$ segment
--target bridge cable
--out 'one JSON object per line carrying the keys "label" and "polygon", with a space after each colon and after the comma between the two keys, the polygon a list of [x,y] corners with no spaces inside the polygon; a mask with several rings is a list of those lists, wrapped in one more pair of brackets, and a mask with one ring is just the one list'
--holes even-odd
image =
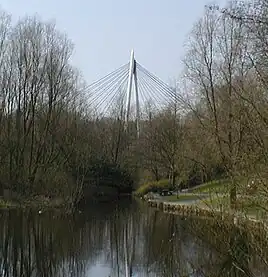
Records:
{"label": "bridge cable", "polygon": [[109,79],[102,83],[99,83],[99,87],[95,88],[95,90],[91,92],[95,92],[96,93],[91,99],[91,103],[93,102],[100,97],[103,96],[103,93],[108,90],[106,89],[112,85],[110,84],[112,84],[122,77],[122,75],[123,75],[127,72],[127,68],[125,68],[118,71],[115,74],[111,75]]}

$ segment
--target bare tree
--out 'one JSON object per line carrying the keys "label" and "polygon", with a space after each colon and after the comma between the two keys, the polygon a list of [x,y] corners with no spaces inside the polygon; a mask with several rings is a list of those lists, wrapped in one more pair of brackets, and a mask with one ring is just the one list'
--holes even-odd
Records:
{"label": "bare tree", "polygon": [[232,184],[230,190],[230,201],[233,206],[236,201],[236,183],[234,179],[235,175],[237,158],[240,154],[240,147],[244,132],[242,110],[235,91],[235,85],[238,77],[241,83],[245,75],[240,72],[244,70],[245,43],[246,45],[243,26],[233,19],[228,18],[219,13],[217,9],[206,9],[204,16],[194,27],[190,41],[190,49],[185,60],[186,70],[186,76],[190,82],[194,85],[197,92],[201,93],[200,98],[203,102],[206,108],[206,116],[200,119],[204,128],[214,136],[223,163],[229,176],[232,180]]}

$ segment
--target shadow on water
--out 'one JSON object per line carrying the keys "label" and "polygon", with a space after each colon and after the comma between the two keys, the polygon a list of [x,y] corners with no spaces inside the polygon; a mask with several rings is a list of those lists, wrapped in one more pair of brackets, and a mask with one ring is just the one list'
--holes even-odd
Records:
{"label": "shadow on water", "polygon": [[267,276],[268,268],[266,263],[267,253],[267,246],[261,236],[258,237],[245,230],[239,230],[233,226],[202,219],[186,219],[173,215],[165,214],[145,206],[137,202],[124,201],[119,204],[93,205],[83,212],[72,215],[65,215],[50,212],[39,214],[35,212],[9,211],[0,212],[0,276],[7,277],[47,277],[71,276],[76,277],[85,276],[114,277],[129,276],[178,276],[201,277],[206,276],[229,277]]}

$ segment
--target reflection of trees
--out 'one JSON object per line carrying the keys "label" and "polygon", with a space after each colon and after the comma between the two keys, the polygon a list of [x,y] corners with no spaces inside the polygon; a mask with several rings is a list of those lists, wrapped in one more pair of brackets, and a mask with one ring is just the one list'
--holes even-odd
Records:
{"label": "reflection of trees", "polygon": [[150,215],[151,221],[143,228],[146,235],[144,254],[147,258],[146,266],[160,276],[207,276],[211,277],[215,276],[220,277],[231,276],[241,277],[262,276],[255,274],[257,268],[263,268],[262,274],[268,270],[267,266],[264,262],[266,255],[263,250],[268,248],[261,245],[261,240],[264,241],[265,237],[257,237],[253,235],[249,235],[249,229],[239,229],[233,225],[229,224],[225,224],[215,221],[200,219],[185,219],[171,215],[164,214],[160,212],[154,212]]}
{"label": "reflection of trees", "polygon": [[95,206],[89,207],[88,211],[81,214],[64,216],[60,214],[47,213],[39,215],[29,212],[8,211],[0,214],[1,223],[0,228],[0,275],[4,277],[15,277],[30,276],[37,277],[84,276],[86,271],[96,263],[103,263],[111,268],[111,277],[132,276],[138,272],[144,276],[192,276],[243,277],[254,276],[251,270],[258,268],[266,272],[267,268],[265,262],[264,245],[259,244],[260,239],[244,230],[239,230],[233,226],[212,221],[197,219],[186,219],[167,214],[140,206],[135,203],[123,203],[119,205]]}
{"label": "reflection of trees", "polygon": [[1,222],[0,234],[1,238],[0,243],[0,258],[1,262],[0,266],[4,276],[59,276],[64,276],[64,272],[76,272],[78,269],[80,274],[84,269],[82,261],[91,259],[91,252],[86,251],[85,245],[89,246],[94,239],[92,236],[83,238],[83,243],[80,239],[79,233],[75,229],[75,225],[70,224],[68,219],[50,215],[50,214],[38,216],[31,213],[24,213],[11,211],[3,214]]}

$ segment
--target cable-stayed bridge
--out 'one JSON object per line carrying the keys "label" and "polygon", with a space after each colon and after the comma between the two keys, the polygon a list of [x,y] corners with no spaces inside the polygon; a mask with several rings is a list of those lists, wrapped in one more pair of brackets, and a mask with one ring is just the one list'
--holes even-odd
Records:
{"label": "cable-stayed bridge", "polygon": [[97,81],[93,83],[88,87],[89,93],[89,104],[94,113],[98,118],[107,117],[111,118],[116,117],[124,120],[125,131],[128,127],[129,120],[136,122],[136,126],[137,136],[139,136],[140,130],[140,120],[145,118],[149,115],[148,111],[158,111],[177,102],[180,98],[175,89],[171,87],[147,70],[147,69],[137,62],[134,56],[134,52],[132,49],[130,61],[126,64]]}

